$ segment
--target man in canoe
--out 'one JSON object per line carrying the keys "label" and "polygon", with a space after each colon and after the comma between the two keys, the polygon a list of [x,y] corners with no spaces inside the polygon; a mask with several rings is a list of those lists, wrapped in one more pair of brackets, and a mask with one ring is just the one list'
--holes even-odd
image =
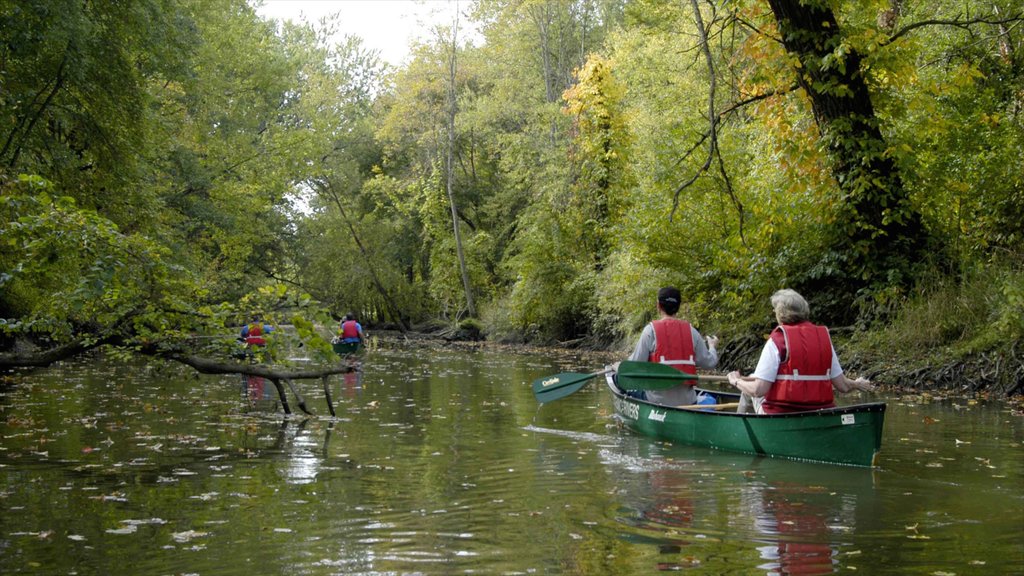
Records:
{"label": "man in canoe", "polygon": [[265,346],[267,342],[266,336],[274,330],[273,325],[265,324],[257,318],[252,322],[243,326],[240,332],[240,339],[249,347]]}
{"label": "man in canoe", "polygon": [[737,370],[728,374],[729,382],[744,394],[738,412],[748,412],[751,406],[757,414],[766,414],[814,410],[835,407],[833,389],[843,393],[854,390],[871,391],[875,387],[865,378],[851,380],[843,373],[826,327],[809,323],[810,310],[807,301],[793,289],[782,289],[773,294],[771,302],[778,323],[764,347],[754,372],[749,376],[742,376]]}
{"label": "man in canoe", "polygon": [[354,314],[350,313],[345,315],[339,326],[338,338],[341,343],[358,345],[365,344],[363,328],[359,322],[355,320]]}
{"label": "man in canoe", "polygon": [[[705,340],[689,322],[675,317],[681,304],[681,295],[678,289],[670,286],[659,289],[657,296],[657,308],[660,318],[650,323],[645,327],[629,361],[650,361],[670,365],[684,373],[696,375],[698,367],[713,368],[718,365],[717,338],[711,335]],[[663,390],[645,390],[643,399],[656,404],[677,406],[697,404],[696,394],[691,384],[683,384]]]}

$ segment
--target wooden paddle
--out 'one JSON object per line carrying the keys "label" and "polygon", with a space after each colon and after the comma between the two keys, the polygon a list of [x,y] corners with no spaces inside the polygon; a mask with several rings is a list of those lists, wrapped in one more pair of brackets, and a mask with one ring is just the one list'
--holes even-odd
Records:
{"label": "wooden paddle", "polygon": [[552,376],[540,378],[534,381],[532,385],[535,398],[542,403],[550,402],[567,396],[581,389],[589,380],[613,371],[612,367],[600,371],[588,374],[582,373],[562,373]]}
{"label": "wooden paddle", "polygon": [[620,388],[627,390],[660,390],[674,387],[680,384],[694,385],[694,380],[701,381],[728,381],[728,377],[723,375],[691,375],[684,373],[669,365],[651,362],[624,361],[619,364],[618,375],[618,384]]}

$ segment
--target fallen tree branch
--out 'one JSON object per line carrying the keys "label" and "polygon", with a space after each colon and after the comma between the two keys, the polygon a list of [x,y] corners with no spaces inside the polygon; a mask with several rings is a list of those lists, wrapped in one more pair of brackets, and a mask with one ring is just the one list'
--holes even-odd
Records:
{"label": "fallen tree branch", "polygon": [[45,350],[34,352],[24,352],[0,353],[0,369],[6,369],[22,367],[36,368],[47,367],[59,361],[74,357],[109,343],[103,339],[92,343],[77,341],[64,344]]}
{"label": "fallen tree branch", "polygon": [[356,370],[354,366],[346,364],[310,370],[299,370],[275,369],[265,365],[257,364],[243,364],[232,362],[224,362],[200,357],[177,354],[158,355],[158,356],[187,365],[199,372],[205,374],[238,374],[283,380],[312,379],[321,378],[332,375],[352,372]]}

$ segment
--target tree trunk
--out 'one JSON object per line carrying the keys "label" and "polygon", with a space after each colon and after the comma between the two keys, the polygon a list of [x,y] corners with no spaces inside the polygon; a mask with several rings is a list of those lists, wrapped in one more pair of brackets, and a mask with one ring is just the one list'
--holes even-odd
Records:
{"label": "tree trunk", "polygon": [[799,59],[798,82],[810,99],[814,116],[827,148],[833,174],[841,192],[843,204],[836,220],[832,251],[845,265],[847,280],[840,271],[830,279],[859,284],[865,282],[875,289],[907,287],[911,282],[910,269],[924,252],[927,238],[919,213],[911,204],[894,160],[889,154],[861,70],[861,56],[855,51],[840,52],[843,37],[831,8],[822,0],[768,0],[787,51]]}
{"label": "tree trunk", "polygon": [[411,330],[402,315],[401,311],[394,302],[380,280],[369,254],[363,245],[350,219],[349,219],[339,196],[335,191],[329,179],[325,179],[320,182],[318,188],[329,193],[349,229],[352,238],[364,259],[371,276],[371,280],[403,334]]}
{"label": "tree trunk", "polygon": [[448,110],[447,122],[448,142],[446,155],[447,189],[453,224],[454,239],[466,298],[468,315],[472,318],[476,316],[475,308],[472,291],[461,242],[458,212],[454,194],[454,158],[455,136],[455,122],[457,109],[455,84],[456,78],[456,62],[458,15],[456,19],[451,38],[451,51],[449,61]]}

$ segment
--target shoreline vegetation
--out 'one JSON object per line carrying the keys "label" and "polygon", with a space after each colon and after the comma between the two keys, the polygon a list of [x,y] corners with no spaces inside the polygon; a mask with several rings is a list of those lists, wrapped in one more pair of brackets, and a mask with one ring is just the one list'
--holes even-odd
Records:
{"label": "shoreline vegetation", "polygon": [[810,301],[812,321],[830,327],[845,368],[887,385],[965,396],[1024,394],[1024,109],[1024,15],[1019,0],[906,2],[742,1],[722,3],[480,0],[416,45],[407,61],[392,67],[355,37],[337,38],[332,18],[313,23],[264,19],[248,0],[137,0],[129,11],[117,3],[34,0],[10,3],[0,18],[0,368],[43,365],[98,349],[172,359],[205,370],[237,370],[222,363],[235,346],[225,331],[258,322],[294,328],[254,357],[283,382],[294,375],[279,351],[298,349],[335,369],[337,355],[318,332],[350,312],[365,326],[420,331],[444,340],[528,343],[623,358],[653,314],[656,290],[672,285],[684,296],[680,315],[721,340],[721,369],[749,369],[772,325],[768,299],[778,288],[793,288]]}
{"label": "shoreline vegetation", "polygon": [[[844,370],[873,380],[881,389],[908,394],[932,394],[938,396],[973,398],[1002,398],[1024,405],[1024,351],[1014,342],[1005,350],[997,350],[959,359],[936,357],[931,359],[891,356],[867,347],[871,344],[846,335],[840,329],[834,336],[835,344],[843,359]],[[574,369],[598,369],[600,364],[609,364],[626,358],[631,350],[628,344],[608,346],[585,341],[544,345],[468,338],[454,329],[402,333],[396,330],[371,329],[371,336],[390,346],[442,346],[465,350],[492,350],[518,354],[552,354],[564,356]],[[721,363],[715,371],[724,373],[734,369],[749,371],[756,364],[764,339],[749,335],[733,339],[723,336],[719,346]]]}

